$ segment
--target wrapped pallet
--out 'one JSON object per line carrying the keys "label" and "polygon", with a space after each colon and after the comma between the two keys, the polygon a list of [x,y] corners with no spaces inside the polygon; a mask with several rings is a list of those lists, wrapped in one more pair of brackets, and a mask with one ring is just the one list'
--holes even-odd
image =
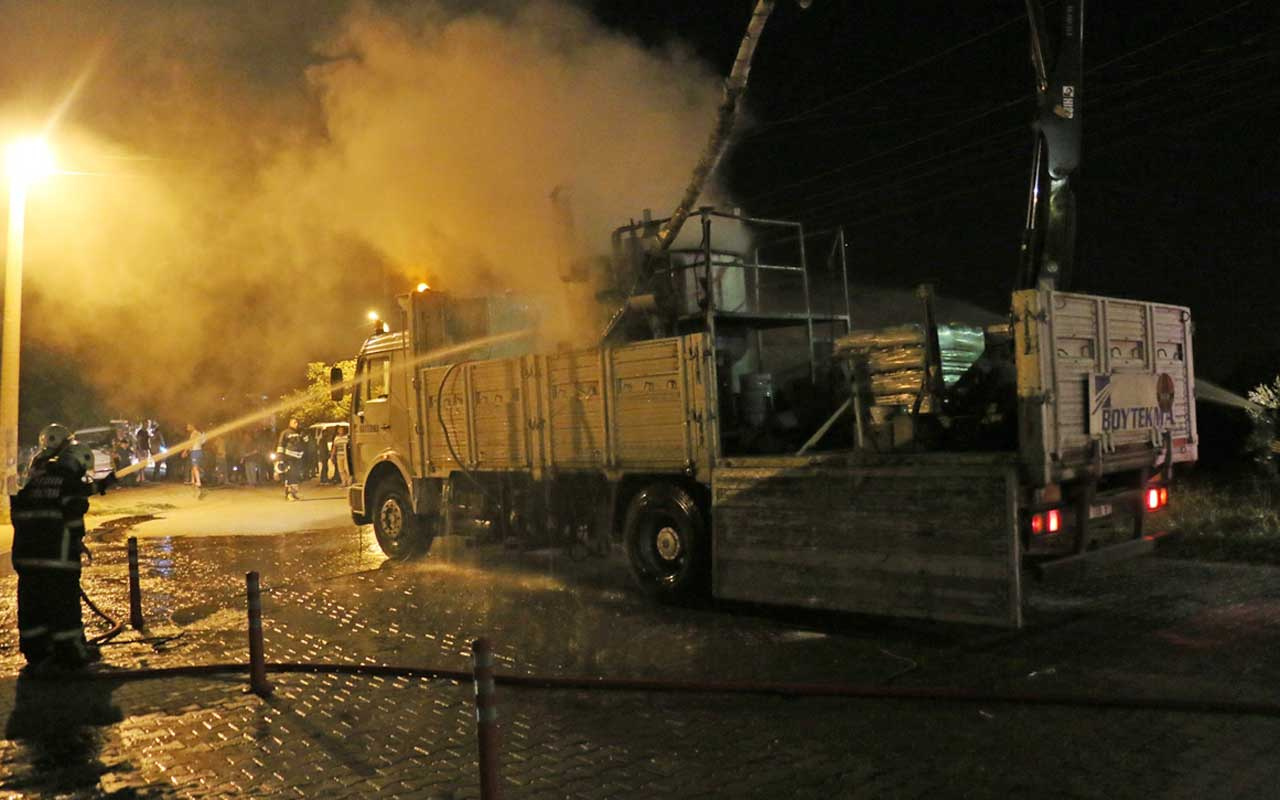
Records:
{"label": "wrapped pallet", "polygon": [[[864,382],[876,405],[911,407],[922,390],[926,360],[925,330],[921,324],[910,324],[871,330],[852,331],[835,342],[835,351],[854,363],[855,370],[868,376]],[[957,381],[982,354],[984,347],[984,333],[981,327],[953,323],[938,326],[938,337],[944,384],[949,386]]]}

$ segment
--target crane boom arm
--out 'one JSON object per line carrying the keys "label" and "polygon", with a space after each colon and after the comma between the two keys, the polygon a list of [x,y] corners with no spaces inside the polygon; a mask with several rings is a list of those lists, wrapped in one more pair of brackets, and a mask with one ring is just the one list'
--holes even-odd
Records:
{"label": "crane boom arm", "polygon": [[[664,251],[670,248],[701,195],[707,180],[721,160],[736,120],[740,101],[746,90],[751,64],[764,27],[775,6],[775,0],[758,0],[740,44],[735,60],[725,84],[714,127],[701,157],[696,165],[683,195],[672,215],[657,234],[657,249]],[[811,0],[799,0],[797,4],[806,9]]]}
{"label": "crane boom arm", "polygon": [[1031,30],[1031,58],[1036,84],[1037,113],[1033,124],[1034,140],[1031,176],[1017,288],[1059,288],[1069,279],[1075,263],[1075,236],[1076,214],[1073,178],[1081,160],[1082,112],[1083,0],[1066,0],[1063,6],[1062,33],[1056,48],[1048,36],[1042,3],[1038,0],[1026,0]]}

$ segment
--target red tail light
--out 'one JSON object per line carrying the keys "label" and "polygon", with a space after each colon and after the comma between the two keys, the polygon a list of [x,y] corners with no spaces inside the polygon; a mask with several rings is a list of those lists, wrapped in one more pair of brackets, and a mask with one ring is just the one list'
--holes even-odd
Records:
{"label": "red tail light", "polygon": [[1062,523],[1061,511],[1057,509],[1052,509],[1048,511],[1035,514],[1031,517],[1031,533],[1035,535],[1052,534],[1060,531]]}
{"label": "red tail light", "polygon": [[1169,493],[1167,487],[1161,487],[1159,490],[1159,503],[1162,508],[1167,505],[1169,501]]}
{"label": "red tail light", "polygon": [[1153,511],[1158,509],[1161,505],[1160,500],[1160,490],[1156,488],[1149,488],[1146,493],[1146,508]]}

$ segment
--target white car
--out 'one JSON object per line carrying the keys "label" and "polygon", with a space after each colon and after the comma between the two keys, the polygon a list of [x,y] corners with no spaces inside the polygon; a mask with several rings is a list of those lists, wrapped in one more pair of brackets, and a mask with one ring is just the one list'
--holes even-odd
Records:
{"label": "white car", "polygon": [[94,456],[94,464],[92,470],[92,477],[96,480],[100,480],[106,477],[113,471],[112,448],[116,436],[117,428],[113,426],[102,426],[78,430],[73,433],[74,439],[78,442],[89,446]]}

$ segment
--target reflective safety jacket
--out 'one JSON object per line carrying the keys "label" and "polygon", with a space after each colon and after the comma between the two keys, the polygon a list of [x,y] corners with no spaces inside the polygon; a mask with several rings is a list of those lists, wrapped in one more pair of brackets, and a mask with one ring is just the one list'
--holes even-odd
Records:
{"label": "reflective safety jacket", "polygon": [[282,433],[279,439],[276,452],[294,460],[302,459],[304,455],[304,444],[300,433],[290,428],[286,428]]}
{"label": "reflective safety jacket", "polygon": [[48,569],[80,572],[82,543],[85,531],[83,518],[89,507],[87,496],[94,492],[94,484],[85,482],[79,472],[65,468],[54,459],[34,466],[27,483],[11,500],[11,517],[14,529],[12,549],[12,562],[17,573]]}

